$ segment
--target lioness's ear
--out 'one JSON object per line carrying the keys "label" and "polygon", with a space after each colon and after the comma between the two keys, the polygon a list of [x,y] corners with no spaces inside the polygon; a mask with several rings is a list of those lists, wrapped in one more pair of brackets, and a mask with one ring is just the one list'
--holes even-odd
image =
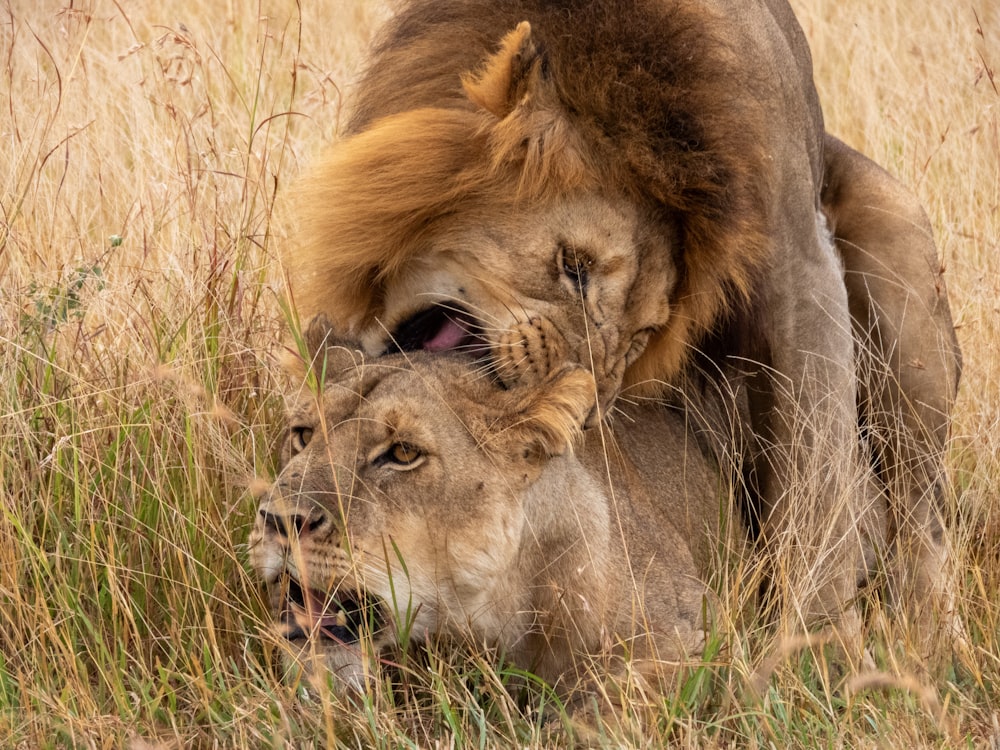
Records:
{"label": "lioness's ear", "polygon": [[585,424],[597,404],[596,386],[592,374],[577,365],[570,365],[559,371],[539,386],[530,388],[528,395],[522,397],[515,410],[508,434],[516,440],[528,458],[542,458],[560,455],[571,450],[582,435]]}
{"label": "lioness's ear", "polygon": [[321,313],[313,318],[309,323],[298,346],[298,353],[287,350],[282,362],[283,368],[288,375],[297,380],[301,380],[311,371],[317,377],[326,382],[335,382],[341,379],[347,374],[355,371],[363,362],[363,355],[359,344],[339,337],[326,315]]}
{"label": "lioness's ear", "polygon": [[306,329],[304,336],[305,347],[310,359],[314,359],[316,355],[326,348],[328,341],[332,340],[335,336],[332,324],[329,319],[325,314],[321,313],[311,319]]}
{"label": "lioness's ear", "polygon": [[533,96],[538,97],[546,84],[545,77],[545,55],[533,39],[530,23],[523,21],[501,40],[499,50],[487,59],[483,67],[476,73],[468,73],[462,76],[463,87],[470,100],[500,119],[504,118],[520,104]]}

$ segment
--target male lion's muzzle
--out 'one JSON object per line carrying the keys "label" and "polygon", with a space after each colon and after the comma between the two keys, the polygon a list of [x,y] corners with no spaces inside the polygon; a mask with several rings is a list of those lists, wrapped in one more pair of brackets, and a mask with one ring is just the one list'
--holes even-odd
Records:
{"label": "male lion's muzzle", "polygon": [[398,325],[392,333],[387,351],[458,351],[477,358],[488,352],[489,344],[483,333],[483,327],[473,314],[460,306],[450,303],[448,304],[437,304],[419,311],[411,315]]}

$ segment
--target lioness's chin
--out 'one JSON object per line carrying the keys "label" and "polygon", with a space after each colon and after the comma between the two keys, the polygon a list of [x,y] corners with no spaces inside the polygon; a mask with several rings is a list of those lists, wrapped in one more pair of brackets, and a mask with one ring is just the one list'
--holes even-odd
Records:
{"label": "lioness's chin", "polygon": [[364,694],[370,686],[373,678],[371,661],[366,656],[358,644],[349,645],[320,637],[310,638],[299,636],[284,641],[284,658],[286,677],[293,682],[298,682],[306,686],[319,686],[329,681],[335,692],[344,696]]}
{"label": "lioness's chin", "polygon": [[297,580],[287,574],[281,584],[285,593],[273,628],[284,644],[286,666],[290,672],[302,671],[311,683],[323,682],[328,676],[333,677],[334,686],[338,691],[364,693],[371,679],[371,654],[378,650],[378,643],[385,640],[387,631],[382,604],[378,598],[364,591],[340,590],[332,594],[303,587]]}

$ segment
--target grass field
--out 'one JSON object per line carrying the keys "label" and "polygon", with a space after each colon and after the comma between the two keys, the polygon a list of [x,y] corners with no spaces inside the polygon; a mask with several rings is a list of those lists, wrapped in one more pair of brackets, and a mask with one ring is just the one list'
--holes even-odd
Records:
{"label": "grass field", "polygon": [[[0,744],[4,747],[270,747],[543,746],[548,736],[535,719],[520,715],[487,665],[434,654],[413,695],[379,694],[352,712],[333,701],[307,699],[279,679],[274,650],[261,635],[266,619],[257,581],[247,566],[245,544],[256,506],[249,489],[274,471],[273,448],[281,423],[280,378],[274,354],[285,329],[277,261],[285,233],[280,201],[300,170],[337,131],[340,102],[382,8],[362,0],[286,0],[138,3],[121,0],[6,0],[0,7],[0,343]],[[935,228],[966,363],[948,459],[954,486],[955,543],[963,570],[959,602],[973,647],[969,663],[929,682],[903,670],[893,624],[884,625],[873,648],[884,672],[847,693],[827,694],[809,658],[794,651],[778,663],[760,701],[746,694],[753,642],[694,668],[677,694],[636,707],[655,727],[629,739],[637,747],[1000,747],[1000,512],[1000,260],[1000,8],[994,2],[795,0],[795,8],[810,39],[829,129],[880,162],[919,193]]]}

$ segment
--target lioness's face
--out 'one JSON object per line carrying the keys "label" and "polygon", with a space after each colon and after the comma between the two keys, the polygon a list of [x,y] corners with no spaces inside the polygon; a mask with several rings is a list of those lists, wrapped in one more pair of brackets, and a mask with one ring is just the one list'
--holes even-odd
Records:
{"label": "lioness's face", "polygon": [[518,551],[524,520],[519,494],[541,469],[530,441],[518,443],[519,423],[494,440],[489,436],[506,409],[495,400],[511,396],[491,386],[454,358],[436,357],[417,373],[405,368],[405,360],[395,357],[395,365],[364,366],[342,381],[326,385],[320,398],[308,393],[292,402],[281,473],[262,501],[249,545],[250,561],[271,588],[278,630],[310,673],[332,672],[344,684],[363,690],[373,653],[401,642],[470,633],[480,642],[503,642],[508,631],[524,629],[522,606],[512,601],[511,571]]}
{"label": "lioness's face", "polygon": [[502,382],[534,384],[568,361],[581,364],[594,373],[602,406],[607,406],[618,393],[626,368],[642,353],[651,335],[666,323],[671,312],[667,301],[678,280],[668,245],[676,239],[648,232],[632,207],[594,195],[579,194],[546,206],[497,212],[495,208],[481,216],[472,211],[441,219],[428,237],[429,248],[388,280],[380,319],[369,327],[363,341],[371,354],[393,349],[438,351],[457,348],[482,358]]}

